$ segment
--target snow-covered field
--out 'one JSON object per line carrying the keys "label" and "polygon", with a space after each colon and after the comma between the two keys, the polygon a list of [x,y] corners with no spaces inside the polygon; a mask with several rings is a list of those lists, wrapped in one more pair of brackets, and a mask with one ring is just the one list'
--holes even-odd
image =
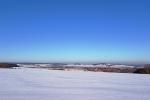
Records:
{"label": "snow-covered field", "polygon": [[109,73],[97,72],[93,72],[71,71],[58,71],[54,70],[38,69],[26,68],[23,68],[19,69],[0,69],[0,100],[150,100],[150,75],[134,74]]}

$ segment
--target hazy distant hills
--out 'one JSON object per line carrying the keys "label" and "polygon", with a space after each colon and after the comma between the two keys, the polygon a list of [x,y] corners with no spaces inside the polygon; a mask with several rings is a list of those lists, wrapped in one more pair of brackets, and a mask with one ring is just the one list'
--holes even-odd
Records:
{"label": "hazy distant hills", "polygon": [[46,68],[50,70],[68,70],[66,71],[75,70],[89,71],[100,72],[109,72],[124,73],[138,73],[149,74],[150,72],[150,65],[146,65],[141,67],[137,67],[128,65],[118,64],[109,64],[105,63],[91,64],[82,64],[78,63],[72,64],[56,63],[45,64],[41,63],[43,64],[35,64],[31,63],[33,64],[17,64],[21,67],[36,68]]}
{"label": "hazy distant hills", "polygon": [[121,65],[117,64],[109,64],[105,63],[91,64],[81,64],[77,63],[73,64],[55,63],[45,64],[41,63],[43,64],[34,64],[36,63],[32,64],[34,63],[30,64],[32,63],[26,64],[20,64],[4,63],[0,63],[0,68],[9,68],[20,67],[35,68],[46,68],[50,70],[68,70],[66,71],[75,70],[89,71],[100,72],[109,72],[124,73],[137,73],[146,74],[150,74],[150,64],[145,65],[141,67],[138,67],[126,65],[120,64]]}

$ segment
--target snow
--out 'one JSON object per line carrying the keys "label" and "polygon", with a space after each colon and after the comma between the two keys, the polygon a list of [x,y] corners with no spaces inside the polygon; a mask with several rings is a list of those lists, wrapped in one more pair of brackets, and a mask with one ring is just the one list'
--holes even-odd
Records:
{"label": "snow", "polygon": [[19,69],[0,69],[0,100],[150,100],[150,75],[140,74],[135,74],[115,73],[93,72],[73,71],[67,71],[49,70],[45,69],[27,68],[23,68]]}

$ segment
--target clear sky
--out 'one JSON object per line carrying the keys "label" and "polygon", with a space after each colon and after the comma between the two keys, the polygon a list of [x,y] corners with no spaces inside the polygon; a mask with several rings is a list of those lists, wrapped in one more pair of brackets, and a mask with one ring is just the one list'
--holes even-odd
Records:
{"label": "clear sky", "polygon": [[150,0],[0,0],[0,62],[101,62],[142,63],[149,63],[150,59]]}

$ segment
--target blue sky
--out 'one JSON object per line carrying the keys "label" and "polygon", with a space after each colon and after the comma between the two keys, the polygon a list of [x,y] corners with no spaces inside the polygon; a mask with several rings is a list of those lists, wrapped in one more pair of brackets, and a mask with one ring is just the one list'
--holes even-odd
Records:
{"label": "blue sky", "polygon": [[150,59],[150,6],[150,2],[147,0],[0,0],[0,62],[102,62],[125,63],[149,63]]}

